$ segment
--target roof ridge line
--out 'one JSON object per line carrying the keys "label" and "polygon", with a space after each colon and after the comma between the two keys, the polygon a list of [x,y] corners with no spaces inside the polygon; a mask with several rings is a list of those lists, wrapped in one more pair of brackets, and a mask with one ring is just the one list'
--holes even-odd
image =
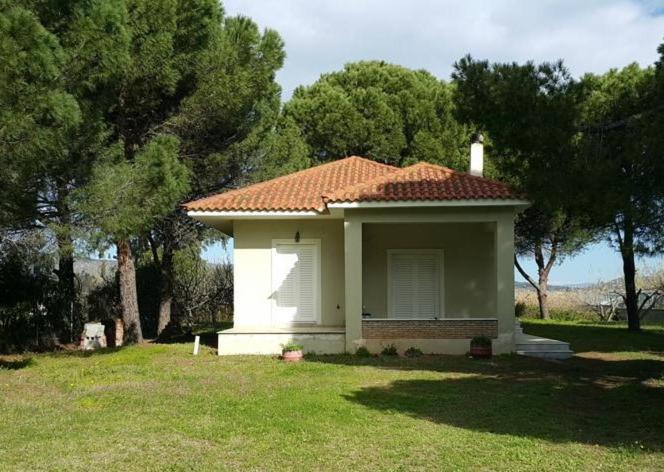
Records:
{"label": "roof ridge line", "polygon": [[338,200],[332,200],[332,195],[351,191],[362,188],[366,186],[379,184],[385,182],[389,182],[390,178],[393,178],[399,175],[407,174],[412,171],[418,168],[427,167],[442,171],[448,175],[452,175],[463,176],[463,178],[469,178],[476,181],[478,180],[483,182],[495,184],[508,187],[504,182],[486,177],[473,175],[467,172],[458,171],[448,167],[424,161],[420,161],[416,163],[402,168],[397,168],[396,172],[381,175],[369,180],[363,182],[359,182],[348,186],[337,189],[328,194],[323,194],[322,198],[326,205],[331,201],[333,202]]}
{"label": "roof ridge line", "polygon": [[235,192],[247,193],[251,193],[259,191],[268,184],[272,184],[284,181],[289,181],[300,176],[304,173],[315,170],[319,170],[323,167],[327,167],[338,166],[347,161],[352,160],[359,160],[368,164],[380,167],[385,167],[395,171],[401,170],[398,167],[376,161],[357,155],[352,155],[326,162],[291,173],[247,185],[247,186],[228,190],[226,191],[213,193],[182,205],[186,209],[190,203],[198,203],[206,201],[207,199],[214,198],[221,195],[232,197]]}
{"label": "roof ridge line", "polygon": [[[379,182],[388,177],[394,177],[395,175],[405,173],[417,166],[421,167],[422,165],[433,166],[441,169],[448,173],[457,173],[452,169],[422,161],[408,166],[400,168],[393,166],[396,170],[395,172],[378,176],[374,178],[363,182],[359,182],[345,187],[334,190],[332,193],[343,192],[352,190],[356,187],[361,187]],[[322,198],[326,203],[329,199],[329,195],[323,193]]]}
{"label": "roof ridge line", "polygon": [[[303,173],[315,169],[319,169],[322,167],[329,167],[334,166],[351,159],[359,159],[368,163],[390,168],[395,169],[399,169],[398,167],[368,159],[365,157],[352,155],[313,166],[293,172],[289,174],[282,175],[248,185],[249,186],[231,189],[220,193],[227,196],[232,196],[234,192],[252,192],[260,190],[267,184],[271,184],[276,182],[287,181],[298,176]],[[193,200],[197,202],[203,201],[221,194],[218,192]],[[192,202],[188,202],[182,205],[185,206],[189,203],[194,203]]]}
{"label": "roof ridge line", "polygon": [[453,169],[449,167],[424,161],[420,161],[416,163],[403,169],[406,169],[417,166],[431,166],[439,168],[444,170],[450,173],[462,175],[474,179],[478,179],[484,181],[494,182],[506,185],[506,183],[500,180],[484,176],[474,175],[469,172]]}

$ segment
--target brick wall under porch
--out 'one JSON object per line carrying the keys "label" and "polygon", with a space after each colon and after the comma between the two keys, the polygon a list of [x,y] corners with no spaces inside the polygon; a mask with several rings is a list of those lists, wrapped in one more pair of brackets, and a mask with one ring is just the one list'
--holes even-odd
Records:
{"label": "brick wall under porch", "polygon": [[367,340],[372,339],[470,339],[476,336],[485,336],[491,338],[498,338],[498,321],[494,318],[473,319],[469,318],[457,319],[406,320],[388,319],[362,319],[362,337]]}

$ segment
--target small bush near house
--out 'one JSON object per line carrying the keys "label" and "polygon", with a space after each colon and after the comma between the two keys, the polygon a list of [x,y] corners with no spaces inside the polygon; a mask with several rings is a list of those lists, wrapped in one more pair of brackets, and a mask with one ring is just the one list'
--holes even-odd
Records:
{"label": "small bush near house", "polygon": [[397,349],[395,345],[388,345],[381,351],[381,355],[388,356],[398,356],[398,352]]}
{"label": "small bush near house", "polygon": [[283,352],[287,352],[300,351],[304,350],[302,345],[291,342],[289,343],[283,344],[282,347]]}
{"label": "small bush near house", "polygon": [[410,357],[419,357],[423,355],[423,352],[419,349],[415,347],[410,347],[404,352],[405,356]]}
{"label": "small bush near house", "polygon": [[476,336],[471,339],[470,346],[481,347],[485,348],[490,347],[492,346],[492,342],[491,339],[485,336]]}
{"label": "small bush near house", "polygon": [[370,357],[371,357],[371,354],[367,348],[363,346],[361,346],[355,351],[356,356],[365,358]]}
{"label": "small bush near house", "polygon": [[525,303],[525,302],[518,301],[515,305],[515,317],[519,318],[523,316],[526,312],[527,307]]}

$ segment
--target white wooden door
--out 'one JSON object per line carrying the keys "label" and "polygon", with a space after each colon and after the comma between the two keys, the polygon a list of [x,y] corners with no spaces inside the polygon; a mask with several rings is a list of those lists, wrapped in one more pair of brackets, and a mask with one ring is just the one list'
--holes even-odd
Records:
{"label": "white wooden door", "polygon": [[273,323],[280,324],[298,322],[318,322],[320,318],[319,285],[320,275],[319,252],[319,244],[315,242],[286,243],[278,242],[274,244],[272,263],[273,269],[272,279],[273,291],[272,295],[273,303]]}
{"label": "white wooden door", "polygon": [[426,318],[441,317],[442,299],[441,295],[442,281],[442,252],[438,250],[405,250],[401,251],[393,250],[388,253],[388,290],[389,316],[396,318]]}

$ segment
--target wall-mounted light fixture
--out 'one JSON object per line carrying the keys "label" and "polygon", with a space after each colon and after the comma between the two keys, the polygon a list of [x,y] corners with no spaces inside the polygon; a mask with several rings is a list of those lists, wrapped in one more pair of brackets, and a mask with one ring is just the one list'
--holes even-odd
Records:
{"label": "wall-mounted light fixture", "polygon": [[295,235],[294,239],[296,243],[299,243],[300,241],[300,233],[298,230],[295,234]]}

